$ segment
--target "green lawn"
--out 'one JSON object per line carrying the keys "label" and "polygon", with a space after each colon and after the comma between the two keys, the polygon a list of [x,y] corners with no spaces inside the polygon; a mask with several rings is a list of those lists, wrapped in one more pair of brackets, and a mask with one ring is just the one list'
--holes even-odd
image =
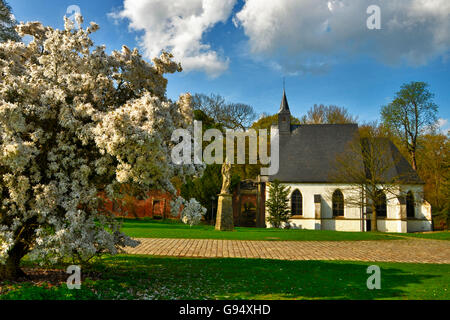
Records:
{"label": "green lawn", "polygon": [[450,232],[448,231],[440,231],[442,232],[422,233],[405,233],[399,234],[397,235],[403,236],[417,238],[429,239],[438,240],[450,240]]}
{"label": "green lawn", "polygon": [[[97,280],[85,279],[80,290],[69,290],[63,285],[47,288],[43,285],[0,283],[0,299],[450,299],[450,265],[329,261],[291,261],[248,259],[202,259],[123,255],[112,257],[105,257],[95,262],[88,270],[84,267],[83,272],[95,272]],[[381,267],[381,290],[368,290],[366,286],[368,275],[366,271],[368,266],[375,264]]]}
{"label": "green lawn", "polygon": [[147,220],[137,220],[125,219],[123,225],[122,231],[129,236],[139,238],[169,238],[204,239],[248,240],[265,240],[318,241],[368,240],[395,240],[401,238],[382,233],[342,232],[323,230],[306,230],[292,229],[288,230],[276,229],[252,228],[236,227],[234,232],[222,232],[214,230],[214,226],[207,225],[189,226],[175,221]]}

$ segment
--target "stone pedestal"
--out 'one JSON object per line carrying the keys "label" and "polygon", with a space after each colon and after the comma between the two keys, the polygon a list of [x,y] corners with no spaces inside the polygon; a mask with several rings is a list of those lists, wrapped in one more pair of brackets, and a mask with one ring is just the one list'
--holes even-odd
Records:
{"label": "stone pedestal", "polygon": [[234,227],[233,220],[232,194],[219,194],[218,200],[218,204],[215,229],[222,231],[232,231]]}

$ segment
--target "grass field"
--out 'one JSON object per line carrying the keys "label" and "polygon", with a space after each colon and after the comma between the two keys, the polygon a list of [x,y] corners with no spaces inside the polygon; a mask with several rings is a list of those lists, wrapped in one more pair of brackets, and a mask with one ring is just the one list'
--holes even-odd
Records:
{"label": "grass field", "polygon": [[381,233],[343,232],[323,230],[309,230],[289,229],[291,230],[277,229],[251,228],[238,227],[232,232],[222,232],[214,230],[214,226],[207,225],[189,226],[175,221],[159,220],[139,220],[125,219],[123,225],[122,231],[129,236],[139,238],[168,238],[213,239],[240,240],[251,240],[314,241],[334,241],[373,240],[396,240],[400,238]]}
{"label": "grass field", "polygon": [[438,240],[450,240],[450,232],[448,231],[439,231],[441,232],[423,233],[408,233],[404,234],[404,233],[397,235],[403,236],[417,238],[429,239]]}
{"label": "grass field", "polygon": [[[121,255],[113,257],[105,257],[97,261],[88,269],[84,268],[82,272],[96,275],[94,279],[84,279],[81,290],[68,290],[65,284],[49,287],[44,284],[36,285],[25,283],[16,284],[6,283],[0,284],[0,299],[370,299],[450,299],[450,265],[329,261],[289,261],[250,259],[203,259]],[[381,269],[381,290],[367,290],[366,281],[369,276],[366,271],[368,266],[377,264]]]}
{"label": "grass field", "polygon": [[[83,280],[81,290],[68,290],[65,281],[68,276],[65,272],[65,266],[59,266],[59,270],[49,271],[60,277],[49,277],[51,284],[36,279],[23,282],[0,282],[0,299],[31,299],[35,300],[86,299],[113,299],[253,299],[349,299],[353,300],[394,299],[450,299],[450,264],[423,264],[339,261],[290,261],[255,259],[219,258],[212,259],[194,258],[160,257],[137,255],[120,255],[118,256],[105,256],[82,268]],[[200,225],[192,227],[173,221],[141,220],[125,220],[123,231],[133,237],[260,240],[293,240],[297,241],[312,240],[393,240],[413,237],[449,240],[449,232],[411,234],[358,233],[329,231],[238,228],[233,232],[216,232],[213,226]],[[369,290],[366,285],[367,277],[367,267],[375,264],[381,268],[381,290]],[[25,259],[23,266],[29,268],[38,267]]]}

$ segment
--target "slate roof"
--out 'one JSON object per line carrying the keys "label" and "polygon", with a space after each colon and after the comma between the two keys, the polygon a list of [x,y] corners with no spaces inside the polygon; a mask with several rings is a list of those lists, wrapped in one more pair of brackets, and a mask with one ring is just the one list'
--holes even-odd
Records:
{"label": "slate roof", "polygon": [[363,139],[365,144],[370,144],[375,145],[375,151],[377,147],[379,149],[386,150],[386,166],[389,168],[386,173],[384,177],[385,181],[391,181],[394,179],[396,179],[403,183],[412,184],[424,184],[416,172],[405,158],[400,152],[393,142],[387,138],[375,138],[370,141],[367,139]]}
{"label": "slate roof", "polygon": [[[269,181],[278,180],[285,182],[320,183],[330,183],[336,181],[332,181],[333,171],[336,167],[336,157],[343,152],[348,149],[351,142],[359,138],[357,124],[304,124],[304,125],[291,125],[291,134],[280,135],[280,165],[279,172],[275,175],[268,177]],[[386,177],[387,179],[401,175],[404,183],[415,184],[419,184],[423,183],[416,173],[390,140],[385,139],[388,161],[393,161],[392,166]],[[363,166],[362,159],[361,166]]]}

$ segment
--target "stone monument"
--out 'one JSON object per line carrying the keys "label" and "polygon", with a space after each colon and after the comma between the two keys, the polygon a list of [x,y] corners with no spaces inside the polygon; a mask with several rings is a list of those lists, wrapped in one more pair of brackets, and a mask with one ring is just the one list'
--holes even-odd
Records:
{"label": "stone monument", "polygon": [[232,194],[230,194],[231,176],[231,165],[226,158],[226,160],[222,166],[222,175],[223,179],[221,192],[218,196],[218,203],[215,229],[222,231],[231,231],[234,229],[233,216],[232,198]]}

